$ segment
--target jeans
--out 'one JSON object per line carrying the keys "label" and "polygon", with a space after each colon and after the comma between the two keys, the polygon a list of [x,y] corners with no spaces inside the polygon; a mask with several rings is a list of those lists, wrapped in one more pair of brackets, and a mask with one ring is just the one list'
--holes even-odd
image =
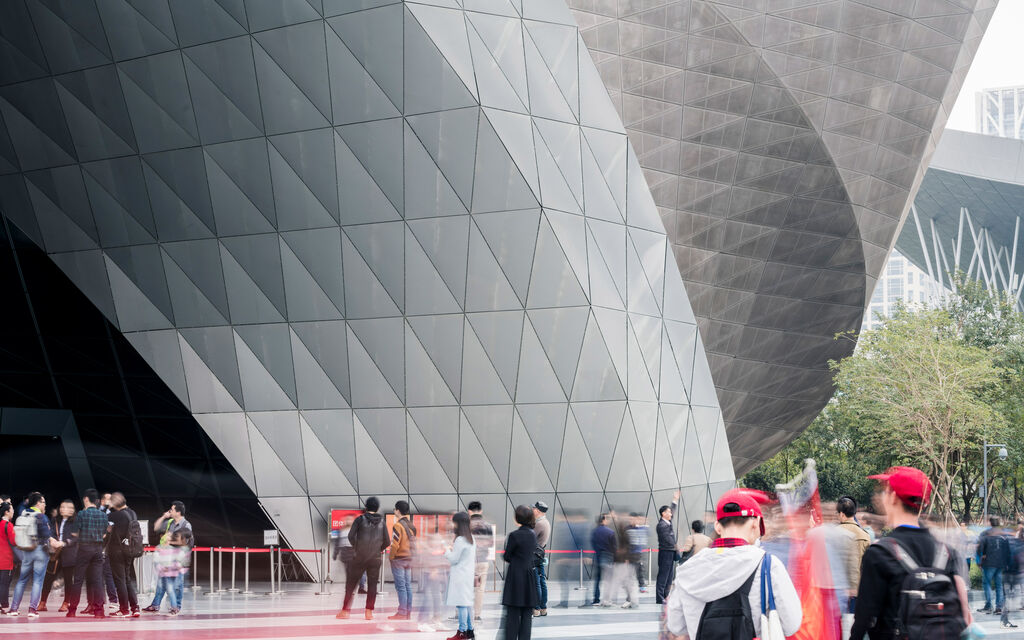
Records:
{"label": "jeans", "polygon": [[[154,594],[154,598],[150,606],[159,609],[162,603],[165,594],[167,594],[170,602],[177,601],[177,608],[180,610],[183,604],[184,574],[179,574],[173,582],[165,583],[162,578],[157,580],[156,589]],[[174,598],[172,599],[168,589],[173,584]]]}
{"label": "jeans", "polygon": [[604,574],[610,574],[613,558],[611,554],[603,553],[599,553],[594,564],[593,576],[594,588],[593,604],[599,604],[601,600],[601,581]]}
{"label": "jeans", "polygon": [[545,571],[547,567],[544,566],[534,568],[534,572],[538,596],[538,603],[537,608],[543,610],[547,609],[548,591],[546,576]]}
{"label": "jeans", "polygon": [[465,632],[473,629],[472,623],[473,611],[472,606],[457,606],[458,626],[458,630]]}
{"label": "jeans", "polygon": [[643,589],[646,588],[646,567],[643,559],[641,557],[633,562],[636,571],[639,588]]}
{"label": "jeans", "polygon": [[995,582],[996,602],[996,608],[1002,608],[1004,604],[1003,575],[1003,570],[996,567],[983,567],[985,602],[985,608],[991,608],[992,602],[992,583]]}
{"label": "jeans", "polygon": [[0,608],[5,609],[9,608],[9,590],[12,571],[10,570],[0,570]]}
{"label": "jeans", "polygon": [[45,544],[40,544],[34,551],[21,551],[21,572],[15,588],[11,609],[17,612],[20,606],[25,588],[30,577],[32,578],[32,585],[29,609],[32,612],[36,611],[39,603],[49,559]]}
{"label": "jeans", "polygon": [[391,567],[394,579],[395,588],[398,599],[398,613],[404,615],[411,614],[412,598],[411,575],[411,558],[396,559],[391,561]]}
{"label": "jeans", "polygon": [[[115,553],[109,559],[118,599],[119,606],[121,613],[127,613],[138,610],[137,594],[132,572],[133,559],[125,553]],[[178,600],[180,608],[180,597]]]}
{"label": "jeans", "polygon": [[169,605],[171,610],[180,610],[181,601],[178,596],[178,588],[181,577],[179,574],[174,576],[161,576],[158,581],[158,588],[167,594]]}
{"label": "jeans", "polygon": [[80,602],[82,586],[86,584],[90,602],[97,606],[102,606],[104,602],[104,590],[102,570],[103,564],[102,548],[100,543],[83,542],[78,544],[78,548],[73,582],[68,600],[70,610],[76,611]]}
{"label": "jeans", "polygon": [[107,600],[112,603],[118,603],[118,594],[115,581],[113,575],[110,557],[104,552],[103,561],[103,579],[107,597]]}
{"label": "jeans", "polygon": [[343,610],[350,611],[356,585],[364,572],[367,577],[367,594],[364,608],[369,611],[374,610],[382,561],[378,556],[368,560],[354,560],[351,564],[352,569],[346,576],[346,585],[343,603]]}
{"label": "jeans", "polygon": [[668,596],[668,592],[674,579],[675,569],[676,564],[675,559],[676,555],[674,550],[658,550],[658,572],[656,582],[656,602],[661,605]]}

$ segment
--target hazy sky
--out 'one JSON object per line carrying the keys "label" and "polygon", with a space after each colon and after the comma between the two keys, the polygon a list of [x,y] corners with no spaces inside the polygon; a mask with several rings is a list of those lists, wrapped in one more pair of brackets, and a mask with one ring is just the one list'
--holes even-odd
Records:
{"label": "hazy sky", "polygon": [[947,124],[948,128],[969,131],[976,131],[975,110],[975,93],[981,89],[1019,85],[1024,85],[1024,0],[1001,0],[989,25]]}

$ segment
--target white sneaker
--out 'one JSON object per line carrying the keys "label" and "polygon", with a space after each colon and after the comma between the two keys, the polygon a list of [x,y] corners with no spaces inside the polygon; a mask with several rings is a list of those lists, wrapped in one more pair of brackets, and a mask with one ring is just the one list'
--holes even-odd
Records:
{"label": "white sneaker", "polygon": [[30,611],[27,616],[30,619],[38,618],[39,617],[38,613],[34,611]]}
{"label": "white sneaker", "polygon": [[435,632],[435,628],[429,624],[425,623],[420,623],[418,626],[418,631],[426,633],[431,633]]}
{"label": "white sneaker", "polygon": [[6,615],[10,617],[16,617],[20,614],[17,610],[7,611]]}
{"label": "white sneaker", "polygon": [[635,603],[627,602],[622,605],[621,606],[622,609],[629,609],[638,608],[638,605]]}

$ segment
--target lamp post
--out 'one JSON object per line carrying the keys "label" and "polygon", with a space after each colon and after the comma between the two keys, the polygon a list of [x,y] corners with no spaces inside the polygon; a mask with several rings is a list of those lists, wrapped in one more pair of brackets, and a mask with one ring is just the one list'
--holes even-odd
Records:
{"label": "lamp post", "polygon": [[988,514],[989,494],[987,485],[988,471],[988,452],[990,448],[999,448],[998,454],[999,460],[1006,460],[1008,456],[1007,448],[1005,444],[988,444],[987,440],[983,440],[983,521],[988,522]]}

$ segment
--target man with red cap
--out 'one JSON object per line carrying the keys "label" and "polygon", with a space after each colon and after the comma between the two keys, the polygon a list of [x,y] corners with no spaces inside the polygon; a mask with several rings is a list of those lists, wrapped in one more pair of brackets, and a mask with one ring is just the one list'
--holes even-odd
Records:
{"label": "man with red cap", "polygon": [[[766,552],[756,544],[766,531],[760,504],[768,497],[761,492],[735,488],[725,493],[717,502],[715,527],[718,537],[711,545],[692,556],[678,571],[666,605],[666,629],[675,636],[684,638],[719,637],[737,638],[732,631],[742,627],[743,637],[750,638],[760,635],[761,581]],[[783,562],[779,558],[770,557],[770,575],[772,590],[783,632],[788,636],[796,633],[802,621],[801,603]]]}
{"label": "man with red cap", "polygon": [[[850,638],[863,639],[866,633],[870,640],[884,640],[913,637],[918,631],[907,627],[925,627],[910,618],[909,606],[903,613],[905,619],[900,619],[900,606],[908,582],[915,580],[908,567],[937,569],[953,580],[948,589],[950,607],[943,604],[928,605],[934,610],[951,612],[947,624],[962,631],[973,621],[968,605],[966,584],[958,572],[962,562],[957,552],[935,539],[928,530],[919,526],[919,517],[931,498],[932,484],[922,471],[909,467],[893,467],[882,474],[868,476],[880,483],[879,501],[892,534],[868,547],[864,554],[861,567],[861,577],[856,603],[855,616]],[[949,636],[949,629],[921,629],[925,635],[919,637],[959,637],[959,631]]]}

